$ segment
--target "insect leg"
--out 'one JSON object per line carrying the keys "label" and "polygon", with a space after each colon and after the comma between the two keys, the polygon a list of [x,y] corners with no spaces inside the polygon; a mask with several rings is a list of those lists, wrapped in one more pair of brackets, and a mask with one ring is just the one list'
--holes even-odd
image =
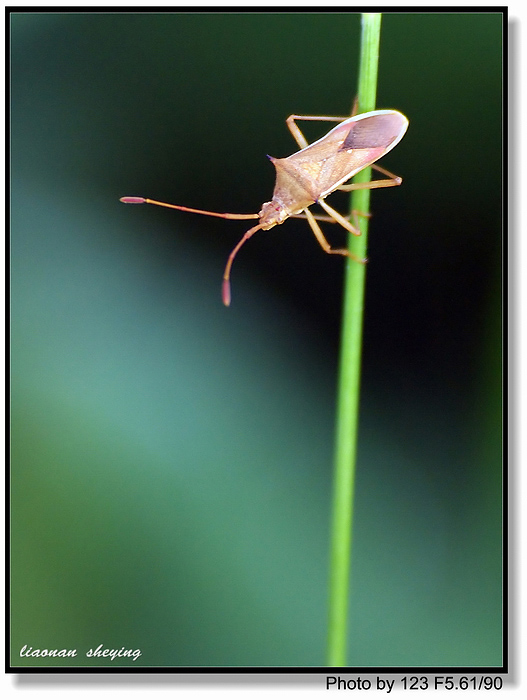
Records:
{"label": "insect leg", "polygon": [[[354,223],[357,228],[359,227],[358,220],[358,216],[369,218],[372,216],[371,213],[368,213],[357,210],[353,210],[351,214],[341,215],[345,220],[349,222],[353,218]],[[314,214],[313,216],[316,221],[320,221],[333,224],[341,222],[337,221],[334,217],[328,215]],[[294,214],[288,218],[294,218],[306,220],[307,216],[304,214]]]}
{"label": "insect leg", "polygon": [[313,214],[307,209],[304,210],[309,224],[318,242],[325,252],[329,254],[339,254],[353,259],[358,262],[363,263],[367,262],[367,259],[363,259],[359,258],[350,251],[346,249],[332,249],[325,237]]}
{"label": "insect leg", "polygon": [[[328,223],[334,223],[332,224],[338,223],[334,218],[328,215],[312,214],[312,215],[316,221],[320,221]],[[308,217],[304,214],[295,214],[290,216],[290,218],[295,218],[302,219],[306,220]],[[349,221],[351,217],[349,214],[343,217]]]}
{"label": "insect leg", "polygon": [[327,204],[324,200],[319,200],[318,204],[338,223],[344,228],[354,235],[358,236],[361,235],[360,229],[354,225],[338,212]]}
{"label": "insect leg", "polygon": [[337,188],[338,190],[345,191],[351,191],[361,189],[371,189],[395,186],[399,186],[402,182],[402,178],[375,164],[374,163],[371,167],[376,170],[389,177],[391,179],[386,179],[376,180],[365,183],[356,183],[348,185],[343,185]]}
{"label": "insect leg", "polygon": [[291,115],[286,119],[286,123],[294,139],[301,148],[304,148],[309,145],[307,140],[298,126],[295,120],[314,121],[325,121],[340,122],[350,118],[348,117],[315,116],[295,115]]}

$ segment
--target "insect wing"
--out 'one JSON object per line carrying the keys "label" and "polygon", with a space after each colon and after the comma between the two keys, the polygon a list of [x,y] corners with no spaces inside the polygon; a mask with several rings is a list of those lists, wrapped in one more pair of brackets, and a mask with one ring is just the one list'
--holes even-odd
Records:
{"label": "insect wing", "polygon": [[397,145],[406,132],[408,121],[405,116],[395,110],[379,110],[359,115],[346,120],[328,132],[324,137],[285,159],[289,168],[297,171],[298,177],[302,179],[305,189],[309,190],[314,201],[329,194],[364,168],[375,162]]}
{"label": "insect wing", "polygon": [[403,137],[408,125],[408,120],[400,113],[395,111],[379,110],[379,111],[367,113],[353,120],[348,120],[339,126],[349,125],[348,133],[343,143],[339,150],[382,148],[387,152],[393,148]]}

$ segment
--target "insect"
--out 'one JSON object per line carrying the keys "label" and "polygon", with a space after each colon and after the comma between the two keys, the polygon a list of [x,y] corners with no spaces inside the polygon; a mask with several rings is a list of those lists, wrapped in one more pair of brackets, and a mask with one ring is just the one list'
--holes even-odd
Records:
{"label": "insect", "polygon": [[[357,258],[347,249],[330,247],[317,221],[336,222],[352,234],[360,235],[359,228],[325,202],[325,198],[335,190],[350,191],[357,189],[370,189],[400,185],[403,179],[374,163],[396,146],[403,137],[408,127],[408,119],[400,112],[393,110],[376,110],[348,117],[290,115],[285,121],[300,150],[285,158],[274,158],[268,155],[276,170],[276,180],[272,200],[263,204],[259,214],[241,214],[213,212],[176,205],[141,197],[121,197],[121,202],[135,204],[151,204],[193,213],[235,220],[259,219],[259,223],[246,231],[229,255],[223,277],[222,293],[223,303],[228,307],[231,301],[230,280],[231,268],[235,257],[245,242],[259,230],[267,230],[282,223],[289,217],[306,218],[316,238],[326,253]],[[322,137],[309,145],[296,120],[341,122]],[[343,184],[367,166],[372,166],[387,178],[364,183]],[[327,215],[314,215],[308,208],[317,202],[325,211]]]}

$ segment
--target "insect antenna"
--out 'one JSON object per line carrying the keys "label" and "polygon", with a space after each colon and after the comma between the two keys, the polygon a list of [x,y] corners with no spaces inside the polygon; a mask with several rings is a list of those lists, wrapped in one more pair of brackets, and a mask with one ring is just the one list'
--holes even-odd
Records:
{"label": "insect antenna", "polygon": [[191,208],[179,205],[172,204],[135,196],[126,196],[120,198],[121,203],[134,204],[150,204],[183,211],[190,213],[194,213],[226,219],[239,220],[255,219],[259,218],[259,214],[245,214],[223,213],[209,211]]}
{"label": "insect antenna", "polygon": [[[193,213],[233,220],[259,219],[259,214],[241,214],[213,212],[205,210],[195,209],[179,205],[172,204],[135,196],[126,196],[120,198],[120,202],[128,204],[150,204],[183,211]],[[242,238],[230,253],[224,272],[222,288],[222,296],[223,302],[226,306],[230,305],[231,298],[230,287],[230,272],[233,261],[237,253],[244,243],[258,230],[263,227],[260,223],[246,232]]]}
{"label": "insect antenna", "polygon": [[262,224],[258,224],[247,231],[233,249],[228,258],[223,277],[222,292],[222,299],[225,306],[230,306],[231,299],[230,284],[230,272],[235,257],[242,246],[254,233],[262,228]]}

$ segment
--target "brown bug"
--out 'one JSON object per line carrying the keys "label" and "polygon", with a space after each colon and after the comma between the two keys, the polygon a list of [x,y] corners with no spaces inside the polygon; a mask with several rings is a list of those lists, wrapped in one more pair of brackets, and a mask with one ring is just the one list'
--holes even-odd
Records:
{"label": "brown bug", "polygon": [[[403,137],[408,127],[408,119],[400,112],[393,110],[376,110],[348,117],[312,116],[291,115],[286,119],[287,126],[301,150],[285,158],[275,158],[268,156],[276,169],[276,181],[272,200],[263,204],[259,214],[239,214],[214,212],[161,202],[141,197],[122,197],[120,201],[133,204],[147,203],[188,212],[234,220],[259,219],[259,223],[246,232],[229,255],[223,277],[222,298],[225,305],[230,306],[230,272],[234,258],[244,243],[258,230],[267,230],[282,223],[289,217],[306,218],[318,242],[326,253],[343,255],[357,259],[348,249],[332,249],[317,222],[324,221],[336,222],[355,235],[360,235],[360,230],[325,202],[325,198],[336,190],[351,191],[357,189],[369,189],[401,185],[402,179],[381,167],[373,164],[396,146]],[[295,120],[341,122],[322,137],[309,145]],[[371,166],[389,178],[364,183],[343,184],[367,166]],[[308,208],[317,202],[326,212],[327,216],[314,216]]]}

